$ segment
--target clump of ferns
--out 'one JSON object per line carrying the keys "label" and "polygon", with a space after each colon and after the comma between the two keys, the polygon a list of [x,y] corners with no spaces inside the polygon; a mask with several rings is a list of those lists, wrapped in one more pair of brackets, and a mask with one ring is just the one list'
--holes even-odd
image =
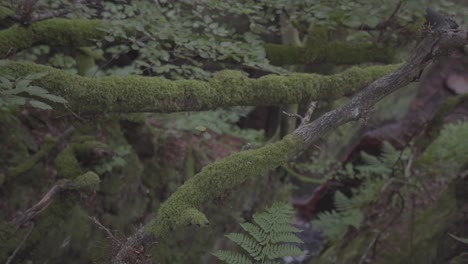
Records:
{"label": "clump of ferns", "polygon": [[291,243],[304,243],[294,234],[301,231],[291,225],[294,214],[294,210],[290,204],[276,203],[262,213],[253,214],[253,223],[246,223],[240,224],[246,233],[231,233],[226,236],[245,250],[249,255],[233,251],[219,250],[213,253],[217,258],[229,264],[245,264],[262,263],[262,264],[283,263],[278,259],[288,256],[297,256],[302,254],[301,250],[297,246]]}

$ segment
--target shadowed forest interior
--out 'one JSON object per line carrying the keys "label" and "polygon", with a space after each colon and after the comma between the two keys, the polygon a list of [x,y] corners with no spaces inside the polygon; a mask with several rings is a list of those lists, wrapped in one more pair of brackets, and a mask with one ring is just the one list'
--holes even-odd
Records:
{"label": "shadowed forest interior", "polygon": [[0,0],[0,262],[8,264],[65,263],[184,263],[387,264],[468,264],[468,2],[461,0],[296,0],[179,0]]}

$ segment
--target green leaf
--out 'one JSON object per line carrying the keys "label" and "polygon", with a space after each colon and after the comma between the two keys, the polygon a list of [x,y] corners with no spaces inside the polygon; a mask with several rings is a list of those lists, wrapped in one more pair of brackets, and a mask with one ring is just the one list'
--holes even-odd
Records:
{"label": "green leaf", "polygon": [[24,105],[26,102],[26,98],[18,96],[15,96],[7,99],[7,103],[13,105]]}
{"label": "green leaf", "polygon": [[44,94],[40,96],[43,97],[41,98],[47,99],[55,103],[59,103],[66,104],[67,102],[67,100],[62,97],[50,94]]}
{"label": "green leaf", "polygon": [[34,80],[42,78],[47,75],[49,74],[47,72],[43,72],[41,73],[37,73],[29,74],[22,78],[23,79],[30,80]]}
{"label": "green leaf", "polygon": [[16,84],[16,88],[21,89],[26,89],[30,84],[32,80],[22,79],[18,80],[17,80]]}
{"label": "green leaf", "polygon": [[6,90],[2,92],[2,94],[7,95],[15,95],[26,91],[27,89],[27,87],[23,87],[25,88],[18,88]]}
{"label": "green leaf", "polygon": [[26,92],[30,95],[35,96],[42,97],[48,93],[48,91],[40,87],[36,86],[30,86],[23,90]]}
{"label": "green leaf", "polygon": [[52,107],[49,105],[39,101],[34,100],[30,100],[32,101],[29,101],[29,104],[34,107],[37,108],[41,109],[42,110],[52,110]]}
{"label": "green leaf", "polygon": [[13,87],[13,83],[7,78],[3,76],[0,76],[0,88],[8,89],[12,89]]}

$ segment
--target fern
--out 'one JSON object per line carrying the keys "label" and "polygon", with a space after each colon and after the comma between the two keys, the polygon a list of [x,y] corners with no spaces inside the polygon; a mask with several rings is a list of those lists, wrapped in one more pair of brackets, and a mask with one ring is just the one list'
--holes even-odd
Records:
{"label": "fern", "polygon": [[[462,122],[460,123],[445,125],[441,131],[439,137],[433,142],[432,142],[424,153],[421,162],[421,167],[435,175],[445,175],[441,178],[446,181],[452,180],[459,175],[462,177],[468,175],[468,139],[468,122]],[[459,140],[464,138],[466,140]]]}
{"label": "fern", "polygon": [[258,263],[278,263],[274,260],[287,256],[296,256],[302,254],[301,250],[296,246],[289,243],[303,243],[294,233],[302,231],[290,225],[294,214],[293,208],[288,204],[276,204],[269,208],[264,212],[253,215],[254,223],[242,223],[241,226],[247,234],[239,233],[231,233],[226,236],[246,251],[248,255],[240,253],[222,250],[217,251],[212,254],[217,258],[229,264]]}
{"label": "fern", "polygon": [[[392,172],[398,164],[397,160],[403,160],[407,159],[407,153],[396,150],[388,143],[384,143],[381,157],[375,157],[365,153],[361,153],[362,157],[366,164],[357,167],[358,173],[351,176],[362,180],[360,187],[352,190],[352,197],[348,197],[339,191],[335,192],[334,198],[335,210],[328,212],[319,213],[317,219],[312,221],[313,226],[322,230],[327,238],[332,241],[336,241],[342,239],[350,227],[359,228],[364,220],[364,215],[361,208],[378,198],[382,188],[389,178]],[[345,170],[350,171],[349,166]]]}

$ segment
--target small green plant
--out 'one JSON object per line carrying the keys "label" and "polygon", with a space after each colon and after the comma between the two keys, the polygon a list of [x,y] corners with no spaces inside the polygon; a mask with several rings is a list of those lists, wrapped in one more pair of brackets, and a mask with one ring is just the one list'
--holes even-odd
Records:
{"label": "small green plant", "polygon": [[98,165],[94,167],[94,171],[95,171],[99,174],[103,174],[107,172],[111,172],[113,169],[118,168],[124,167],[126,164],[125,156],[126,156],[131,153],[131,150],[129,146],[119,146],[115,149],[114,154],[110,160],[104,163]]}
{"label": "small green plant", "polygon": [[408,159],[408,151],[401,152],[393,148],[389,143],[385,142],[382,149],[382,154],[379,158],[365,153],[360,153],[366,165],[356,166],[358,173],[354,173],[352,168],[347,168],[349,178],[350,177],[359,179],[363,181],[359,187],[352,190],[352,196],[348,197],[339,191],[335,192],[334,201],[336,209],[331,211],[318,214],[318,219],[311,221],[314,227],[322,230],[326,238],[331,241],[336,241],[342,239],[350,227],[359,228],[364,220],[364,214],[361,209],[378,198],[383,187],[393,175],[395,170],[402,171],[403,168],[398,161]]}
{"label": "small green plant", "polygon": [[0,76],[0,109],[5,109],[12,106],[30,105],[30,106],[44,110],[50,110],[53,108],[47,102],[64,104],[68,102],[62,97],[51,94],[46,90],[38,86],[32,85],[31,82],[42,78],[48,74],[46,73],[37,73],[33,74],[30,74],[20,78],[16,79],[10,76]]}
{"label": "small green plant", "polygon": [[459,176],[466,176],[468,173],[468,140],[458,140],[468,137],[468,122],[463,122],[461,123],[449,124],[444,126],[440,133],[439,137],[427,148],[422,157],[421,162],[425,169],[426,170],[435,175],[445,175],[442,177],[438,177],[438,179],[446,181],[451,180]]}
{"label": "small green plant", "polygon": [[303,254],[297,246],[289,243],[304,243],[294,234],[301,231],[291,225],[292,219],[294,214],[294,210],[290,204],[276,203],[264,212],[255,214],[253,217],[254,223],[243,223],[241,226],[247,234],[239,233],[231,233],[225,236],[243,248],[249,255],[236,252],[223,250],[219,250],[213,253],[217,258],[229,264],[266,263],[282,263],[274,260],[287,256],[295,256]]}

